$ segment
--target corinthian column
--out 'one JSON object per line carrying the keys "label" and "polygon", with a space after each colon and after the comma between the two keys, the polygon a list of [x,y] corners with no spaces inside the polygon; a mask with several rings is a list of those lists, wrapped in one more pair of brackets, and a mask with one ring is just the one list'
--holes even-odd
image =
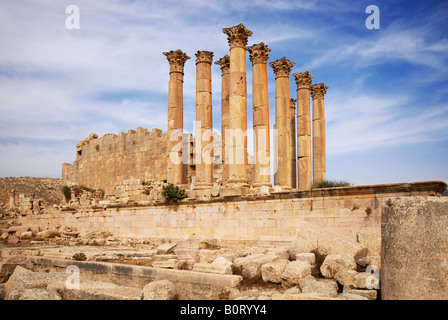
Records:
{"label": "corinthian column", "polygon": [[243,185],[247,184],[247,137],[246,133],[247,127],[247,100],[246,67],[246,46],[248,38],[252,33],[242,23],[236,26],[228,28],[223,28],[223,32],[228,36],[228,40],[230,47],[230,74],[229,97],[229,127],[228,134],[226,138],[226,145],[229,145],[229,176],[228,183],[232,185]]}
{"label": "corinthian column", "polygon": [[325,126],[324,96],[328,88],[324,83],[310,85],[313,102],[313,173],[313,181],[317,182],[326,181],[326,149]]}
{"label": "corinthian column", "polygon": [[226,185],[229,175],[229,169],[228,158],[225,157],[228,156],[226,140],[225,138],[226,134],[226,130],[229,129],[229,94],[230,72],[230,58],[227,54],[214,63],[220,65],[221,69],[222,80],[221,93],[221,133],[222,149],[221,156],[223,169],[222,172],[222,186]]}
{"label": "corinthian column", "polygon": [[297,156],[298,178],[298,191],[310,190],[312,186],[312,167],[311,144],[311,139],[310,94],[310,86],[313,78],[307,70],[306,72],[298,73],[293,74],[297,87]]}
{"label": "corinthian column", "polygon": [[276,121],[276,125],[278,133],[278,151],[277,155],[278,159],[277,179],[276,184],[284,188],[292,188],[292,182],[291,164],[290,131],[290,108],[289,85],[289,75],[292,68],[295,64],[284,57],[280,59],[269,63],[276,75],[275,80],[275,99],[276,107],[275,111]]}
{"label": "corinthian column", "polygon": [[213,61],[213,52],[207,51],[198,51],[196,54],[196,137],[196,181],[195,186],[198,188],[211,188],[213,185],[213,160],[212,129],[213,125],[212,120],[212,95],[211,72],[211,64]]}
{"label": "corinthian column", "polygon": [[183,183],[182,145],[183,121],[183,89],[184,63],[191,58],[179,49],[175,51],[164,52],[170,65],[170,74],[168,96],[168,124],[167,137],[168,135],[167,152],[168,157],[167,164],[167,182],[179,185]]}
{"label": "corinthian column", "polygon": [[254,186],[271,186],[270,179],[270,143],[269,120],[269,101],[268,90],[267,67],[266,63],[269,58],[269,51],[271,51],[262,41],[260,44],[256,44],[247,48],[253,69],[253,88],[252,92],[253,108],[253,126],[255,142],[255,169]]}
{"label": "corinthian column", "polygon": [[296,123],[295,119],[296,115],[296,99],[291,98],[290,101],[290,141],[291,155],[290,159],[291,163],[291,187],[295,189],[297,186],[297,180],[296,157]]}

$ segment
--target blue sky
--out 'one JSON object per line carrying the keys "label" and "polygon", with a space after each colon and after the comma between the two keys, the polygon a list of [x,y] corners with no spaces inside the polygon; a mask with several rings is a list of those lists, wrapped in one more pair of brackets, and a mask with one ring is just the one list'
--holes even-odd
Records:
{"label": "blue sky", "polygon": [[[271,48],[270,61],[285,57],[296,63],[292,72],[311,71],[314,83],[324,82],[329,88],[326,95],[327,151],[327,179],[346,180],[357,185],[434,180],[448,181],[448,6],[447,1],[264,1],[226,1],[204,0],[162,1],[99,0],[93,1],[15,0],[0,2],[0,177],[25,176],[61,177],[61,163],[75,161],[75,144],[94,132],[99,135],[122,132],[139,127],[167,129],[167,102],[169,66],[161,52],[180,49],[192,57],[185,65],[184,98],[184,126],[191,133],[195,116],[195,51],[200,50],[214,51],[216,60],[228,53],[229,47],[222,29],[242,23],[254,33],[247,45],[263,42]],[[215,129],[220,130],[220,67],[213,64],[213,116]],[[66,29],[66,7],[74,4],[80,9],[80,30]],[[368,5],[377,5],[380,10],[380,29],[368,30],[365,25]],[[275,85],[272,69],[268,67],[271,125],[274,121],[275,103]],[[252,124],[251,97],[251,65],[248,59],[248,128]],[[295,84],[291,76],[290,97],[296,96]]]}

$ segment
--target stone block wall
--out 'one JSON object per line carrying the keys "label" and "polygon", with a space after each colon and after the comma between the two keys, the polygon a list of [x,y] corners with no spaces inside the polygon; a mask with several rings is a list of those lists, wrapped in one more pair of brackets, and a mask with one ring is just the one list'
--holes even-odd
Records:
{"label": "stone block wall", "polygon": [[218,198],[208,201],[182,201],[176,206],[161,203],[144,207],[113,204],[81,208],[77,211],[56,211],[52,213],[39,215],[28,215],[21,218],[22,224],[46,227],[68,226],[81,232],[89,232],[99,230],[107,230],[117,237],[144,239],[161,239],[175,241],[197,242],[201,240],[215,238],[230,246],[245,244],[252,245],[289,243],[293,238],[297,225],[304,220],[366,245],[370,251],[369,255],[379,255],[380,248],[382,208],[387,199],[413,195],[428,196],[441,194],[440,187],[446,188],[446,184],[434,183],[416,183],[414,184],[403,184],[334,188],[304,192],[280,192],[262,196],[257,196]]}

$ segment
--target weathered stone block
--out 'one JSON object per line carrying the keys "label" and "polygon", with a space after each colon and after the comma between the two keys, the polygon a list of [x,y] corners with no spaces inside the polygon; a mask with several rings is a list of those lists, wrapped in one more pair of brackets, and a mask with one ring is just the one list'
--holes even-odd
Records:
{"label": "weathered stone block", "polygon": [[193,271],[200,272],[210,273],[223,274],[232,274],[232,267],[229,265],[216,264],[208,263],[204,263],[198,262],[200,263],[195,263],[193,267]]}
{"label": "weathered stone block", "polygon": [[143,288],[143,300],[177,300],[177,295],[176,290],[174,285],[171,281],[165,280],[160,280],[151,282]]}
{"label": "weathered stone block", "polygon": [[306,261],[293,261],[288,264],[285,269],[281,276],[282,279],[285,284],[285,286],[290,287],[299,284],[299,280],[306,277],[306,276],[311,275],[311,265]]}
{"label": "weathered stone block", "polygon": [[365,246],[346,238],[315,225],[306,222],[302,222],[297,226],[295,236],[293,243],[299,243],[302,250],[309,250],[301,252],[312,252],[316,254],[317,263],[319,264],[328,255],[332,254],[349,255],[357,259],[367,256],[368,250]]}
{"label": "weathered stone block", "polygon": [[357,265],[355,260],[352,256],[348,255],[327,255],[320,269],[322,275],[327,278],[333,278],[337,273],[346,271],[351,270],[356,270]]}
{"label": "weathered stone block", "polygon": [[262,278],[264,282],[281,283],[282,281],[282,275],[285,270],[286,266],[290,263],[289,260],[283,259],[281,259],[276,261],[263,264],[261,267]]}

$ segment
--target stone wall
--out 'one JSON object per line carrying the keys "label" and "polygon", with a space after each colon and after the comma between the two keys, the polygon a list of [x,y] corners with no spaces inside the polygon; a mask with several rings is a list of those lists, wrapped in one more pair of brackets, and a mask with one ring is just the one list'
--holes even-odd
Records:
{"label": "stone wall", "polygon": [[[115,195],[116,187],[123,185],[123,181],[131,179],[139,179],[146,181],[167,182],[167,134],[158,129],[154,129],[150,132],[146,129],[140,127],[135,130],[130,130],[126,133],[122,132],[117,135],[113,134],[107,134],[99,138],[96,134],[92,134],[87,138],[79,142],[76,147],[76,160],[71,164],[65,162],[62,166],[62,179],[65,183],[70,182],[77,185],[104,190],[106,196]],[[194,179],[195,173],[193,135],[185,134],[183,140],[183,187],[189,188]],[[213,132],[214,142],[217,146],[214,149],[214,156],[213,177],[214,183],[220,184],[222,179],[221,149],[221,136]],[[254,166],[252,157],[247,167],[248,180],[251,185],[254,179]]]}
{"label": "stone wall", "polygon": [[278,192],[265,195],[254,195],[218,198],[208,201],[197,201],[185,200],[174,206],[161,203],[145,206],[118,204],[113,203],[86,207],[71,211],[55,211],[51,213],[38,215],[28,215],[21,218],[21,224],[47,227],[68,226],[81,232],[89,232],[97,230],[109,230],[115,237],[197,242],[203,239],[217,238],[228,245],[255,244],[278,244],[291,242],[298,223],[305,221],[312,223],[364,244],[369,248],[371,255],[379,255],[381,232],[381,212],[386,199],[412,195],[428,196],[441,194],[446,189],[446,184],[437,182],[428,183],[401,184],[336,188],[299,192]]}
{"label": "stone wall", "polygon": [[92,188],[101,188],[108,194],[114,191],[115,186],[122,184],[123,180],[134,178],[154,179],[160,181],[166,180],[166,135],[160,130],[154,129],[150,132],[142,128],[137,128],[136,131],[130,129],[127,133],[111,134],[107,134],[99,138],[94,134],[77,144],[77,151],[76,160],[71,164],[63,164],[62,176],[63,180],[86,186]]}

